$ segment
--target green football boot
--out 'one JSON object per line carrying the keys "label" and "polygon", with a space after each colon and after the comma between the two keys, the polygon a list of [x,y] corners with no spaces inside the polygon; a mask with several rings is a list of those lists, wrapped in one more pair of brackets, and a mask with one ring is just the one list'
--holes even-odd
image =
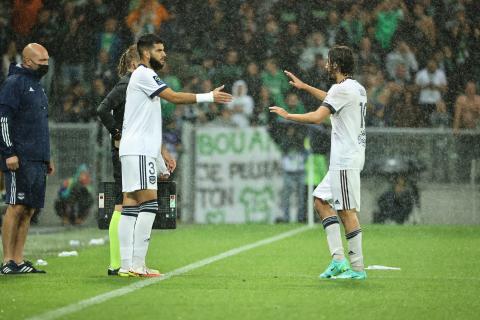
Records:
{"label": "green football boot", "polygon": [[365,280],[367,277],[367,275],[365,271],[357,271],[350,269],[348,269],[348,270],[342,273],[337,276],[335,276],[335,279],[348,279],[361,280]]}
{"label": "green football boot", "polygon": [[344,259],[340,261],[332,260],[331,262],[327,268],[319,277],[325,279],[331,278],[346,272],[350,270],[349,262],[345,259]]}

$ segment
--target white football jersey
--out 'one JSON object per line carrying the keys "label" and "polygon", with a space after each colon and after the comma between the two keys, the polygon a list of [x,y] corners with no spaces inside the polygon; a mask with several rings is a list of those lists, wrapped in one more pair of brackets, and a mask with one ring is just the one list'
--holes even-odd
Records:
{"label": "white football jersey", "polygon": [[158,94],[168,87],[158,76],[155,71],[141,64],[132,74],[127,89],[122,134],[119,150],[119,156],[130,155],[143,155],[157,158],[162,142],[162,123],[161,102]]}
{"label": "white football jersey", "polygon": [[367,97],[365,88],[355,80],[348,78],[340,83],[333,85],[328,92],[322,106],[328,107],[332,113],[331,118],[332,129],[331,136],[331,144],[330,169],[335,170],[358,169],[363,169],[365,158],[366,137],[365,128],[365,116],[367,104]]}

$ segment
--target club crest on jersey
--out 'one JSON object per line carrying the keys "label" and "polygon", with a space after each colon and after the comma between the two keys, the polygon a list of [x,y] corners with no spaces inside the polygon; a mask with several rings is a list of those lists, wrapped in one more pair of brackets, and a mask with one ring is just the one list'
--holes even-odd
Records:
{"label": "club crest on jersey", "polygon": [[156,177],[153,175],[152,174],[149,178],[150,184],[155,184],[156,180]]}
{"label": "club crest on jersey", "polygon": [[159,85],[163,84],[162,80],[156,75],[154,77],[153,75],[153,79],[157,82],[156,83]]}

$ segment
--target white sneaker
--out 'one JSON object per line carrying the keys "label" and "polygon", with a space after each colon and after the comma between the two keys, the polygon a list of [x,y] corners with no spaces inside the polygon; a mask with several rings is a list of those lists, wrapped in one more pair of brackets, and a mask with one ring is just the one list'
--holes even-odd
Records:
{"label": "white sneaker", "polygon": [[140,268],[132,269],[131,272],[140,277],[157,277],[162,276],[164,275],[157,270],[148,268],[149,267],[143,266]]}

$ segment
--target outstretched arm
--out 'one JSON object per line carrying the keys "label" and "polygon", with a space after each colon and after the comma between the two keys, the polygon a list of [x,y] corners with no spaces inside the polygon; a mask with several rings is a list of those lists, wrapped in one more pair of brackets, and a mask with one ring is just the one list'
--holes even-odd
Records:
{"label": "outstretched arm", "polygon": [[204,102],[229,103],[232,99],[232,97],[229,93],[222,92],[224,87],[223,85],[219,87],[208,93],[201,94],[197,94],[180,92],[176,92],[169,88],[167,88],[160,92],[159,96],[163,99],[175,104],[188,104]]}
{"label": "outstretched arm", "polygon": [[275,113],[284,118],[288,120],[304,123],[321,124],[331,113],[330,109],[324,106],[321,106],[315,111],[303,114],[291,114],[286,111],[280,107],[274,106],[269,108],[271,113]]}
{"label": "outstretched arm", "polygon": [[327,92],[311,86],[305,83],[297,77],[292,73],[286,70],[285,69],[285,73],[290,79],[289,83],[296,88],[301,90],[305,90],[306,91],[317,99],[321,101],[322,101],[326,98]]}

